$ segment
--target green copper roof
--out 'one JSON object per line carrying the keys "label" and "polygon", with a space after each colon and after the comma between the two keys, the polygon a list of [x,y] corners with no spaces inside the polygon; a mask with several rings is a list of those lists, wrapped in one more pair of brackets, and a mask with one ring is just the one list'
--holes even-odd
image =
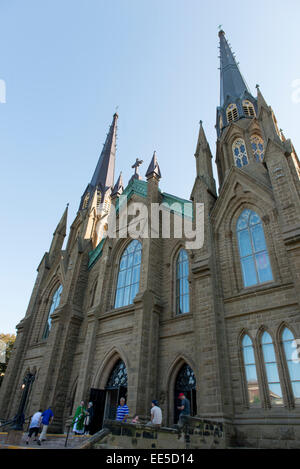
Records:
{"label": "green copper roof", "polygon": [[162,205],[166,206],[166,208],[170,208],[171,211],[189,218],[193,218],[193,204],[191,201],[177,197],[173,195],[166,193],[162,193],[163,200]]}
{"label": "green copper roof", "polygon": [[[167,193],[162,193],[162,199],[163,197],[162,205],[163,205],[172,212],[173,212],[188,218],[193,218],[193,204],[190,200],[183,199]],[[128,200],[135,194],[145,198],[147,197],[147,182],[145,181],[135,179],[130,182],[124,191],[122,195],[126,195]],[[88,269],[90,269],[102,255],[103,248],[105,241],[108,238],[103,238],[96,248],[92,251],[89,252],[89,258]],[[119,208],[119,198],[116,205],[116,212]]]}
{"label": "green copper roof", "polygon": [[88,269],[90,269],[102,255],[103,247],[105,242],[107,238],[103,238],[98,245],[94,250],[89,252],[89,256]]}
{"label": "green copper roof", "polygon": [[[147,196],[147,188],[148,190],[147,182],[142,180],[134,179],[130,181],[130,182],[125,189],[122,194],[122,199],[124,197],[123,196],[127,196],[127,200],[129,201],[134,194],[136,194],[144,198],[148,197]],[[120,199],[118,199],[116,205],[116,212],[118,212],[119,208],[119,203]]]}

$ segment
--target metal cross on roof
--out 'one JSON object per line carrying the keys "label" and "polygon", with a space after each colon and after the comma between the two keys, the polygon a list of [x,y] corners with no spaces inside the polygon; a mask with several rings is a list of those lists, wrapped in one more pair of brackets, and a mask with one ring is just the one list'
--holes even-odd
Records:
{"label": "metal cross on roof", "polygon": [[136,159],[136,160],[134,164],[133,163],[132,168],[136,169],[135,170],[135,176],[139,177],[139,174],[138,169],[139,167],[143,162],[144,161],[137,158]]}

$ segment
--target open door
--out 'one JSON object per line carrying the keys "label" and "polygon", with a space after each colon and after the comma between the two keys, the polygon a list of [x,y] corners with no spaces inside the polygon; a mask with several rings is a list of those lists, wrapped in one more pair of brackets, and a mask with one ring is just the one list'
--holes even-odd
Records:
{"label": "open door", "polygon": [[90,392],[90,401],[93,402],[94,414],[91,424],[90,429],[90,434],[94,435],[93,434],[101,430],[103,426],[104,414],[105,405],[106,397],[106,390],[103,390],[92,388]]}
{"label": "open door", "polygon": [[196,379],[193,370],[186,364],[184,364],[179,371],[175,381],[174,396],[174,423],[177,423],[179,418],[180,412],[177,408],[181,406],[181,401],[179,398],[179,394],[184,393],[190,404],[190,415],[194,417],[197,413],[196,385]]}

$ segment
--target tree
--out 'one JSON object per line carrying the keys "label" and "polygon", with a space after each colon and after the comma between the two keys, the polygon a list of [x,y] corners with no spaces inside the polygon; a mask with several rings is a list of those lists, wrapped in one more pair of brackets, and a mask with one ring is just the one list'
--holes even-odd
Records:
{"label": "tree", "polygon": [[3,380],[7,367],[7,366],[11,353],[16,337],[14,334],[8,334],[0,333],[0,387]]}

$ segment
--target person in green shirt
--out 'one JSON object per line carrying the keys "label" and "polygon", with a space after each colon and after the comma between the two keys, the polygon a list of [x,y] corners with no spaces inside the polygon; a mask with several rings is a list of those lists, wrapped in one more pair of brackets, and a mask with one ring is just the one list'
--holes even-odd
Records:
{"label": "person in green shirt", "polygon": [[81,401],[80,405],[77,408],[75,414],[73,418],[73,430],[76,435],[79,435],[84,433],[84,420],[87,414],[87,412],[85,406],[84,401]]}

